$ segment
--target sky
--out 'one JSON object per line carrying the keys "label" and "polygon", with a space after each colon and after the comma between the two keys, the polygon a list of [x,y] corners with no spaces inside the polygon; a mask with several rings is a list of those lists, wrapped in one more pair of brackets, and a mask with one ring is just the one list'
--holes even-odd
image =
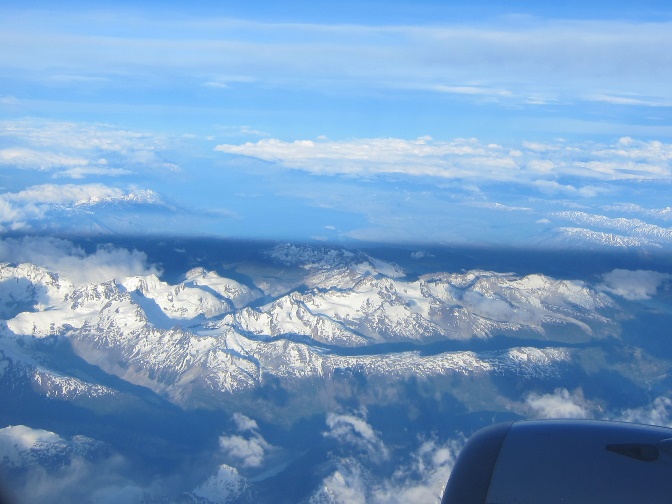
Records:
{"label": "sky", "polygon": [[569,247],[601,246],[666,248],[672,245],[670,194],[672,167],[672,9],[665,1],[621,2],[475,2],[416,1],[292,2],[58,2],[9,2],[0,7],[0,228],[2,233],[169,234],[333,242],[388,242]]}

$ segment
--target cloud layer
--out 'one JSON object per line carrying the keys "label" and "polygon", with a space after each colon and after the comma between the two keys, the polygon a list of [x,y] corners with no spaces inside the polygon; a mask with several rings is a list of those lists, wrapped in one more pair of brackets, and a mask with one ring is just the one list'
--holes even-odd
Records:
{"label": "cloud layer", "polygon": [[672,145],[655,141],[647,142],[623,138],[612,144],[568,144],[564,142],[553,144],[524,143],[520,146],[508,148],[497,144],[485,144],[476,139],[458,139],[451,141],[440,141],[427,137],[411,140],[392,138],[378,138],[347,140],[299,140],[288,142],[276,139],[264,139],[239,145],[229,144],[218,145],[215,150],[226,153],[246,156],[317,174],[338,174],[368,176],[379,174],[399,174],[454,179],[475,179],[485,182],[526,182],[536,184],[540,190],[553,193],[574,192],[589,198],[599,193],[600,188],[578,188],[558,183],[555,178],[565,176],[578,177],[594,181],[611,181],[637,179],[672,180]]}
{"label": "cloud layer", "polygon": [[53,177],[65,177],[79,179],[89,176],[110,176],[114,177],[131,174],[138,171],[157,170],[170,172],[179,170],[178,166],[162,159],[159,153],[165,149],[165,140],[151,134],[119,129],[105,124],[96,124],[65,122],[52,120],[25,119],[0,121],[0,146],[8,143],[8,147],[0,148],[0,167],[5,167],[52,172]]}

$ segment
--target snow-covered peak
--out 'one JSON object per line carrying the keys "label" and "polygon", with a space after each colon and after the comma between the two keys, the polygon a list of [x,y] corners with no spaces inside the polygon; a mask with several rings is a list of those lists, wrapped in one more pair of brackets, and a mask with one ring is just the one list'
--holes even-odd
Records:
{"label": "snow-covered peak", "polygon": [[[180,320],[191,319],[202,315],[208,318],[222,314],[230,310],[228,303],[211,292],[196,286],[188,286],[184,283],[173,286],[165,282],[160,281],[154,274],[145,276],[128,277],[121,282],[128,292],[137,292],[147,299],[153,300],[167,317]],[[136,298],[136,301],[142,304],[142,299]],[[144,308],[150,309],[149,305]]]}
{"label": "snow-covered peak", "polygon": [[195,267],[188,271],[185,275],[185,280],[191,280],[195,278],[206,276],[208,274],[208,270],[202,267]]}
{"label": "snow-covered peak", "polygon": [[72,283],[45,269],[28,263],[14,265],[3,262],[0,266],[0,316],[10,317],[17,312],[23,309],[40,309],[63,301],[73,289]]}
{"label": "snow-covered peak", "polygon": [[237,469],[228,465],[224,464],[219,466],[218,472],[210,477],[192,492],[195,496],[204,499],[213,504],[223,504],[237,502],[249,487],[246,479],[240,475]]}
{"label": "snow-covered peak", "polygon": [[154,274],[139,276],[133,276],[124,278],[120,283],[129,291],[137,291],[145,295],[147,295],[153,292],[165,289],[168,284],[163,282]]}
{"label": "snow-covered peak", "polygon": [[262,292],[256,289],[252,289],[234,280],[220,276],[214,271],[209,271],[201,267],[197,267],[192,269],[185,274],[185,285],[199,288],[209,290],[229,300],[237,309],[245,306],[264,295]]}
{"label": "snow-covered peak", "polygon": [[111,195],[97,195],[76,201],[74,207],[83,207],[114,203],[147,204],[156,204],[161,202],[160,196],[155,192],[149,189],[140,189],[121,195],[117,194]]}

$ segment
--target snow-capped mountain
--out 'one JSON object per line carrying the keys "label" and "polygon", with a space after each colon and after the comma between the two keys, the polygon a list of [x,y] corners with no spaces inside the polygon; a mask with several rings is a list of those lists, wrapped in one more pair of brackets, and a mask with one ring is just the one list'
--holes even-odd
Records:
{"label": "snow-capped mountain", "polygon": [[[259,308],[250,305],[265,294],[258,288],[246,286],[201,268],[188,271],[182,284],[170,285],[152,274],[78,286],[33,265],[5,266],[1,269],[10,309],[22,305],[26,310],[7,318],[2,337],[4,356],[29,354],[25,347],[16,346],[20,338],[66,337],[77,354],[88,362],[133,384],[145,386],[183,406],[215,405],[227,395],[256,390],[272,379],[293,387],[305,380],[325,380],[343,369],[357,369],[371,377],[436,376],[454,373],[517,372],[527,375],[554,374],[554,365],[567,361],[570,350],[559,348],[521,348],[497,352],[445,351],[430,355],[407,348],[379,352],[374,345],[396,343],[422,344],[506,335],[553,340],[561,327],[564,342],[584,341],[617,333],[618,327],[609,316],[617,312],[615,301],[581,281],[558,280],[542,275],[520,276],[476,270],[462,273],[436,273],[409,282],[400,267],[357,253],[285,246],[269,250],[269,256],[284,265],[305,270],[304,283]],[[81,381],[68,381],[25,357],[37,388],[48,394],[74,394],[84,386]],[[89,393],[99,395],[108,392],[92,382]],[[361,348],[356,354],[340,351],[344,348]]]}
{"label": "snow-capped mountain", "polygon": [[241,308],[256,300],[265,294],[257,289],[252,289],[234,280],[222,277],[215,272],[206,270],[200,267],[192,269],[186,273],[185,278],[184,285],[189,286],[197,287],[202,290],[211,291],[226,299],[237,309]]}
{"label": "snow-capped mountain", "polygon": [[600,231],[595,231],[590,229],[573,227],[562,227],[557,230],[564,239],[582,246],[591,245],[610,248],[614,247],[623,249],[636,248],[660,248],[660,244],[646,238],[623,235]]}
{"label": "snow-capped mountain", "polygon": [[598,333],[610,329],[611,322],[599,312],[614,309],[616,305],[606,295],[593,291],[581,282],[559,281],[540,275],[524,277],[475,270],[464,274],[440,274],[423,276],[418,281],[408,282],[365,273],[353,278],[348,270],[337,274],[331,270],[331,278],[339,287],[312,289],[305,293],[294,292],[258,309],[244,309],[226,318],[225,323],[257,335],[300,334],[327,344],[355,346],[396,341],[426,342],[444,339],[465,339],[515,331],[524,331],[545,334],[545,328],[555,325],[572,326],[590,336],[594,326]]}
{"label": "snow-capped mountain", "polygon": [[213,475],[193,490],[192,494],[196,501],[205,504],[225,504],[237,502],[246,502],[251,499],[251,489],[249,484],[245,478],[243,478],[235,468],[225,464],[219,466],[217,473]]}
{"label": "snow-capped mountain", "polygon": [[64,279],[60,279],[57,275],[49,272],[45,269],[29,264],[0,264],[0,315],[5,319],[10,319],[15,315],[24,311],[38,311],[62,301],[73,288],[72,283]]}
{"label": "snow-capped mountain", "polygon": [[584,225],[588,225],[594,228],[611,229],[633,238],[637,237],[665,243],[672,242],[672,229],[659,226],[645,222],[639,219],[623,218],[624,217],[612,218],[601,215],[597,215],[574,211],[572,212],[567,211],[552,213],[552,217],[571,221],[577,224]]}

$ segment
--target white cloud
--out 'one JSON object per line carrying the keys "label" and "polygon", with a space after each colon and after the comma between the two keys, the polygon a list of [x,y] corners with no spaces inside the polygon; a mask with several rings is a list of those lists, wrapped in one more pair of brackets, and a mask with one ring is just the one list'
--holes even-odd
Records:
{"label": "white cloud", "polygon": [[611,191],[608,187],[587,184],[579,187],[558,182],[556,177],[569,176],[592,180],[610,181],[635,179],[672,180],[672,144],[621,139],[613,144],[603,145],[590,143],[570,145],[559,140],[555,145],[523,142],[522,149],[513,149],[494,144],[485,144],[476,139],[457,139],[450,141],[440,141],[425,136],[412,140],[393,138],[378,138],[339,140],[297,140],[290,142],[272,138],[240,144],[220,144],[215,147],[215,151],[250,157],[317,174],[336,174],[368,176],[391,173],[452,179],[467,179],[481,182],[504,181],[533,184],[542,191],[550,193],[560,192],[587,197],[592,197]]}
{"label": "white cloud", "polygon": [[391,478],[372,490],[372,501],[378,504],[397,504],[421,502],[440,502],[445,487],[460,450],[464,444],[464,440],[452,440],[442,444],[434,440],[424,441],[412,455],[410,464],[398,467]]}
{"label": "white cloud", "polygon": [[527,166],[530,170],[534,172],[545,173],[552,173],[552,172],[556,166],[554,162],[549,160],[543,160],[533,159],[528,162]]}
{"label": "white cloud", "polygon": [[592,198],[604,193],[608,193],[611,189],[604,187],[590,186],[576,187],[570,184],[561,184],[554,180],[536,180],[531,184],[543,193],[552,195],[554,194],[561,193],[572,196],[580,196],[586,198]]}
{"label": "white cloud", "polygon": [[17,203],[30,204],[51,204],[66,205],[81,204],[105,200],[109,201],[122,199],[127,195],[124,191],[120,189],[107,186],[103,184],[86,184],[82,185],[70,184],[61,185],[51,184],[44,184],[30,187],[17,193],[7,193],[0,195],[4,200]]}
{"label": "white cloud", "polygon": [[0,149],[0,164],[4,165],[8,165],[23,169],[28,169],[49,170],[55,168],[68,167],[81,167],[86,166],[91,162],[83,157],[78,157],[50,152],[42,152],[31,149],[15,148]]}
{"label": "white cloud", "polygon": [[544,394],[530,393],[525,399],[525,405],[528,410],[531,417],[538,418],[592,418],[591,410],[592,406],[589,402],[585,400],[580,392],[572,395],[566,388],[558,388],[551,394]]}
{"label": "white cloud", "polygon": [[343,141],[319,140],[299,140],[290,142],[274,139],[264,139],[255,143],[249,142],[240,145],[226,144],[218,145],[215,150],[231,154],[237,154],[280,163],[288,167],[304,170],[314,173],[330,174],[371,175],[385,173],[400,173],[416,176],[430,176],[446,178],[474,177],[480,174],[497,179],[510,179],[512,171],[516,171],[517,165],[509,155],[497,146],[482,145],[475,139],[460,139],[450,142],[440,142],[422,137],[415,140],[388,138],[359,139]]}
{"label": "white cloud", "polygon": [[17,167],[22,169],[45,170],[56,171],[57,175],[78,178],[88,175],[106,175],[117,176],[121,175],[120,168],[110,168],[114,162],[124,166],[123,170],[149,168],[161,170],[177,171],[179,167],[162,159],[158,153],[165,150],[165,140],[151,134],[118,129],[109,125],[65,122],[31,119],[11,121],[0,121],[0,139],[4,137],[14,146],[0,150],[0,165]]}
{"label": "white cloud", "polygon": [[586,96],[586,99],[590,101],[602,102],[607,103],[621,105],[643,106],[656,107],[668,107],[672,106],[672,102],[666,101],[661,101],[653,99],[644,99],[620,95],[614,95],[606,93],[597,93]]}
{"label": "white cloud", "polygon": [[233,466],[241,466],[244,468],[256,468],[262,466],[267,455],[276,449],[266,441],[259,432],[257,422],[240,413],[234,413],[233,420],[237,431],[240,435],[235,434],[230,436],[222,435],[219,439],[219,445],[221,450],[230,460]]}
{"label": "white cloud", "polygon": [[522,146],[526,149],[530,151],[537,152],[547,152],[556,151],[560,149],[557,145],[547,144],[537,142],[523,141]]}
{"label": "white cloud", "polygon": [[367,411],[363,408],[351,414],[339,414],[331,412],[327,414],[326,423],[329,429],[324,435],[335,439],[340,443],[351,446],[358,450],[360,450],[373,460],[383,460],[388,458],[389,454],[387,449],[375,430],[366,421]]}
{"label": "white cloud", "polygon": [[533,210],[532,208],[528,207],[511,206],[496,202],[476,202],[474,203],[466,203],[470,206],[475,207],[486,208],[494,210],[512,212],[529,212]]}
{"label": "white cloud", "polygon": [[41,266],[66,278],[76,284],[82,284],[92,282],[102,282],[117,278],[140,275],[159,274],[159,270],[154,266],[148,265],[147,256],[142,252],[107,246],[101,246],[93,254],[87,254],[84,250],[67,240],[43,237],[24,237],[19,239],[7,238],[0,241],[0,261],[7,262],[26,262]]}
{"label": "white cloud", "polygon": [[253,435],[247,438],[237,435],[231,436],[221,436],[219,439],[219,445],[222,451],[236,463],[245,468],[253,468],[260,467],[263,463],[267,452],[271,447],[260,435]]}
{"label": "white cloud", "polygon": [[237,432],[256,431],[259,429],[256,421],[242,414],[242,413],[237,412],[233,414],[233,420],[236,426]]}
{"label": "white cloud", "polygon": [[421,251],[416,251],[411,253],[411,258],[416,259],[422,259],[428,257],[436,257],[432,254],[427,252]]}
{"label": "white cloud", "polygon": [[10,106],[15,106],[20,104],[20,102],[15,96],[11,95],[2,95],[4,96],[0,96],[0,103],[1,105]]}
{"label": "white cloud", "polygon": [[314,492],[309,500],[309,504],[365,504],[367,501],[368,486],[364,475],[365,471],[361,464],[353,460],[344,460],[340,465],[339,469],[334,472],[322,481],[320,488]]}
{"label": "white cloud", "polygon": [[310,504],[344,503],[398,504],[422,502],[439,503],[449,476],[459,453],[464,444],[464,439],[450,440],[444,443],[432,440],[421,440],[418,448],[411,453],[406,462],[397,466],[389,477],[372,476],[358,459],[352,458],[341,459],[336,470],[325,479],[309,500]]}
{"label": "white cloud", "polygon": [[477,86],[459,86],[437,85],[431,89],[444,93],[468,95],[494,96],[501,97],[509,97],[513,95],[512,91],[507,90]]}
{"label": "white cloud", "polygon": [[624,410],[616,419],[621,421],[669,427],[672,427],[672,399],[662,396],[655,399],[652,403],[645,407]]}
{"label": "white cloud", "polygon": [[658,290],[663,284],[663,283],[672,279],[672,275],[648,270],[632,270],[616,269],[611,272],[604,274],[602,278],[602,282],[598,287],[599,289],[622,297],[629,300],[645,300],[655,296]]}

